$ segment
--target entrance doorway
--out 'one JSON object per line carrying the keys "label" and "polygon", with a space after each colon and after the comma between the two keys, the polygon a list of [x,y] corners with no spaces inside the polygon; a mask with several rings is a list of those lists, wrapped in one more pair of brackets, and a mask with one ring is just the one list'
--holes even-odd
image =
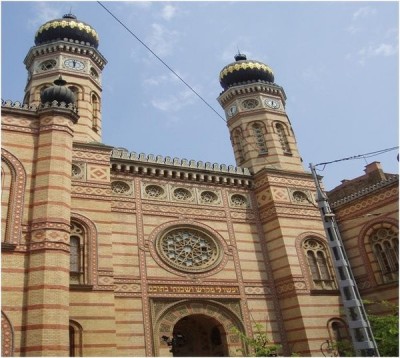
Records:
{"label": "entrance doorway", "polygon": [[174,337],[182,337],[174,343],[173,352],[173,356],[176,357],[207,357],[229,356],[226,337],[226,333],[222,325],[214,318],[201,314],[194,314],[182,318],[174,325],[173,333]]}

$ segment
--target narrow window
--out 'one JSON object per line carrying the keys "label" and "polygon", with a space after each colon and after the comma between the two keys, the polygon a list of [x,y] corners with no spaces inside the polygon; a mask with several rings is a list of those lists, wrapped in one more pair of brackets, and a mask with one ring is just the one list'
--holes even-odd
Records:
{"label": "narrow window", "polygon": [[252,128],[254,135],[259,154],[266,154],[268,153],[264,135],[262,127],[263,126],[259,123],[254,123],[252,126]]}
{"label": "narrow window", "polygon": [[238,164],[241,164],[245,159],[243,147],[243,140],[242,135],[239,129],[238,129],[234,131],[233,137],[234,149],[236,153],[237,157]]}
{"label": "narrow window", "polygon": [[98,122],[100,111],[99,101],[98,97],[94,94],[93,93],[91,98],[92,102],[92,125],[93,129],[97,130],[98,128]]}
{"label": "narrow window", "polygon": [[291,152],[289,144],[285,130],[284,126],[280,123],[276,123],[275,128],[276,126],[276,130],[279,140],[280,143],[284,153],[287,154],[291,154]]}

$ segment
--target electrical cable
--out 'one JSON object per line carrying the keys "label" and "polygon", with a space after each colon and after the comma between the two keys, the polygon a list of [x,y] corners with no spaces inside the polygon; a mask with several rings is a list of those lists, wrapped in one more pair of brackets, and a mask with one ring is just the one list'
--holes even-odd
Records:
{"label": "electrical cable", "polygon": [[132,35],[138,41],[155,57],[172,73],[183,83],[202,101],[216,114],[226,123],[226,119],[221,116],[200,94],[196,91],[177,73],[163,60],[148,46],[136,35],[120,20],[105,6],[99,1],[96,2],[107,11],[112,17]]}
{"label": "electrical cable", "polygon": [[317,170],[322,171],[325,169],[326,165],[334,163],[343,161],[359,159],[363,159],[372,157],[376,156],[395,150],[399,148],[399,146],[395,146],[397,147],[393,147],[380,150],[368,153],[356,155],[354,156],[343,158],[327,162],[324,162],[316,164],[315,167],[323,165],[323,168]]}

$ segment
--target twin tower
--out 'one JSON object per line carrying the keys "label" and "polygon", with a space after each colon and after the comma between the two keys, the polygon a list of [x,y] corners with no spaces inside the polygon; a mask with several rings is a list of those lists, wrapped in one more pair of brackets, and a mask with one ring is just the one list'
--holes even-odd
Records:
{"label": "twin tower", "polygon": [[[224,67],[220,74],[220,80],[223,90],[218,99],[225,112],[237,166],[249,168],[253,174],[266,167],[297,172],[304,172],[293,131],[285,109],[286,96],[283,88],[275,84],[273,72],[269,66],[258,61],[248,60],[244,54],[237,54],[234,62]],[[61,75],[68,87],[75,95],[75,101],[80,118],[75,126],[74,141],[81,142],[101,142],[102,125],[101,110],[102,72],[107,62],[98,49],[99,40],[97,32],[89,25],[76,19],[75,15],[67,14],[61,19],[49,21],[40,27],[35,36],[35,46],[31,48],[24,62],[28,71],[28,81],[25,91],[24,103],[38,105],[41,100],[41,93]]]}

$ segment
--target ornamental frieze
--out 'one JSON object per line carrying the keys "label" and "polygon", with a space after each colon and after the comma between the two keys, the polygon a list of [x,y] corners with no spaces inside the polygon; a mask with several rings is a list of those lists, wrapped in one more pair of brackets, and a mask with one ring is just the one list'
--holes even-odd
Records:
{"label": "ornamental frieze", "polygon": [[305,180],[285,177],[271,176],[269,175],[264,177],[259,180],[255,180],[254,185],[255,189],[257,189],[263,186],[267,186],[271,184],[276,184],[280,186],[296,187],[300,187],[310,189],[315,189],[315,185],[311,178],[309,179],[311,180]]}
{"label": "ornamental frieze", "polygon": [[75,185],[72,185],[72,194],[82,194],[94,196],[110,196],[111,194],[111,189],[103,187],[84,186],[80,185],[79,186]]}
{"label": "ornamental frieze", "polygon": [[186,206],[175,206],[173,207],[169,205],[159,205],[145,204],[145,202],[142,206],[143,211],[146,211],[150,213],[158,214],[162,213],[169,214],[175,214],[193,216],[195,217],[202,216],[221,218],[225,218],[225,211],[221,210],[200,209],[190,208]]}
{"label": "ornamental frieze", "polygon": [[362,212],[367,211],[371,211],[375,207],[380,206],[387,201],[397,201],[399,192],[397,187],[390,189],[377,195],[371,196],[366,199],[358,201],[352,205],[350,205],[345,208],[341,208],[336,210],[335,212],[337,220],[346,219],[354,215],[359,216]]}
{"label": "ornamental frieze", "polygon": [[301,208],[274,206],[272,207],[268,207],[260,210],[260,219],[263,220],[280,216],[283,217],[294,217],[315,218],[320,218],[320,212],[316,209],[308,209],[300,207]]}

